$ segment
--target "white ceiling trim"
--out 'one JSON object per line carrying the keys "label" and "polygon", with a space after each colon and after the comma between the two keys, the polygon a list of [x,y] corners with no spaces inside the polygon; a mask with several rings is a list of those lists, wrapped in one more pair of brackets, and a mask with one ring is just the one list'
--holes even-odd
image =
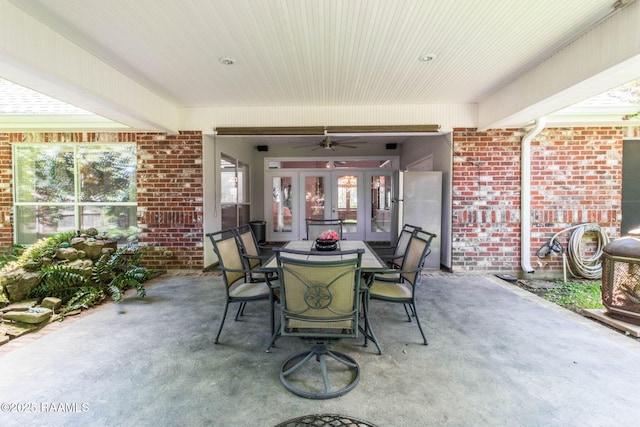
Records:
{"label": "white ceiling trim", "polygon": [[0,75],[29,88],[99,115],[135,128],[174,132],[178,131],[178,112],[176,107],[117,71],[88,52],[52,30],[5,0],[0,0],[0,14],[3,18],[0,27]]}
{"label": "white ceiling trim", "polygon": [[535,68],[501,89],[481,102],[478,108],[478,128],[482,129],[508,127],[530,122],[581,101],[596,93],[604,92],[638,77],[640,65],[640,2],[636,1],[613,15]]}

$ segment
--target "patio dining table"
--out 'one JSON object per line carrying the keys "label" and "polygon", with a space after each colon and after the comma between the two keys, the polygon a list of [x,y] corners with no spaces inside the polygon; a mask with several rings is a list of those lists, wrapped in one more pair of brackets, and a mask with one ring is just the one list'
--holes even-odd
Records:
{"label": "patio dining table", "polygon": [[[357,240],[339,240],[337,251],[343,251],[360,249],[364,250],[361,261],[361,270],[365,285],[361,286],[362,302],[362,310],[364,318],[364,325],[359,328],[365,338],[364,346],[366,347],[369,339],[375,344],[379,354],[382,354],[381,348],[371,327],[368,313],[369,285],[375,273],[379,273],[388,269],[387,265],[369,245],[365,241]],[[311,252],[315,251],[314,247],[315,241],[311,240],[297,240],[286,243],[284,247],[288,249]],[[272,273],[277,271],[277,261],[275,255],[262,266],[261,270]]]}

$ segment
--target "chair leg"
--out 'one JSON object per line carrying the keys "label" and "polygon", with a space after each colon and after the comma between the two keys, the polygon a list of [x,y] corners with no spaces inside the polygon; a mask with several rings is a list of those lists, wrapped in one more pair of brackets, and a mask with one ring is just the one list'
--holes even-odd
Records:
{"label": "chair leg", "polygon": [[216,337],[214,341],[215,344],[218,344],[220,335],[224,324],[228,309],[230,303],[226,302],[224,310],[220,323],[218,331]]}
{"label": "chair leg", "polygon": [[407,303],[403,304],[404,310],[405,308],[405,313],[407,314],[408,322],[411,322],[411,316],[407,307]]}
{"label": "chair leg", "polygon": [[234,319],[236,321],[238,320],[240,316],[244,315],[244,311],[246,304],[246,302],[241,302],[243,303],[240,303]]}
{"label": "chair leg", "polygon": [[368,346],[368,340],[371,340],[375,345],[378,351],[378,355],[382,355],[382,351],[378,341],[374,333],[370,323],[368,314],[369,310],[369,297],[366,292],[363,296],[362,306],[363,308],[362,312],[364,316],[364,328],[360,328],[364,336],[364,342],[363,346],[366,347]]}
{"label": "chair leg", "polygon": [[428,345],[428,342],[420,322],[415,305],[415,302],[414,302],[410,305],[412,306],[412,310],[415,314],[416,321],[418,325],[420,332],[423,338],[424,344],[424,345]]}

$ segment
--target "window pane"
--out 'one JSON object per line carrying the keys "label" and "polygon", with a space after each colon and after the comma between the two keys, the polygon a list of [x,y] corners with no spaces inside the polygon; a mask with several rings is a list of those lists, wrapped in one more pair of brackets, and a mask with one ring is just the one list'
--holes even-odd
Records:
{"label": "window pane", "polygon": [[238,162],[237,180],[238,184],[238,203],[249,203],[250,201],[249,193],[250,183],[249,170],[249,166],[240,162]]}
{"label": "window pane", "polygon": [[292,211],[294,204],[292,192],[292,177],[274,177],[272,182],[273,214],[272,222],[274,227],[273,231],[278,232],[290,232],[293,230],[292,225]]}
{"label": "window pane", "polygon": [[334,161],[334,168],[388,168],[392,167],[392,162],[389,160],[343,160],[341,161]]}
{"label": "window pane", "polygon": [[223,154],[221,156],[221,199],[221,203],[238,203],[238,180],[236,174],[236,160]]}
{"label": "window pane", "polygon": [[129,202],[136,201],[136,157],[135,146],[128,145],[120,146],[95,146],[83,147],[79,149],[79,173],[81,197],[81,202]]}
{"label": "window pane", "polygon": [[72,206],[16,206],[16,241],[21,244],[32,244],[42,238],[54,235],[61,232],[75,231],[74,210]]}
{"label": "window pane", "polygon": [[94,228],[101,232],[106,232],[107,237],[118,241],[118,243],[126,243],[135,240],[137,236],[136,206],[80,206],[80,227],[83,231],[89,228]]}
{"label": "window pane", "polygon": [[307,176],[305,179],[305,218],[312,219],[325,219],[325,178],[321,176]]}
{"label": "window pane", "polygon": [[268,169],[325,169],[329,168],[329,163],[325,160],[295,160],[293,161],[269,162]]}
{"label": "window pane", "polygon": [[16,186],[16,202],[43,202],[54,203],[75,201],[74,196],[74,171],[73,148],[68,146],[24,146],[15,148],[16,176],[15,180]]}
{"label": "window pane", "polygon": [[357,194],[358,180],[357,176],[342,176],[338,177],[338,217],[344,221],[345,232],[354,232],[357,228]]}
{"label": "window pane", "polygon": [[391,218],[391,208],[390,203],[391,199],[390,176],[373,176],[371,179],[371,197],[372,205],[371,232],[390,232]]}

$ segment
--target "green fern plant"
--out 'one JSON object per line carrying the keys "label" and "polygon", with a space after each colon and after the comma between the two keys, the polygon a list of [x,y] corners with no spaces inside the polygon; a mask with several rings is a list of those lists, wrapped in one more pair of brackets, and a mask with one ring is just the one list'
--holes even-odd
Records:
{"label": "green fern plant", "polygon": [[75,295],[69,300],[61,314],[63,316],[72,311],[79,309],[87,309],[100,302],[106,297],[103,291],[94,287],[82,287],[77,290]]}
{"label": "green fern plant", "polygon": [[43,298],[49,296],[54,296],[61,299],[63,304],[67,303],[70,299],[74,297],[78,290],[91,284],[80,270],[61,265],[44,267],[40,271],[42,279],[38,286],[31,291],[31,297]]}
{"label": "green fern plant", "polygon": [[52,296],[60,298],[65,308],[62,313],[63,316],[70,311],[82,308],[88,308],[101,302],[107,297],[116,302],[122,301],[124,290],[135,288],[141,298],[147,294],[143,283],[149,279],[151,273],[145,268],[137,265],[141,257],[140,251],[133,247],[124,247],[110,253],[104,253],[94,264],[89,275],[81,270],[61,265],[41,268],[42,281],[31,293],[31,297],[41,298]]}

